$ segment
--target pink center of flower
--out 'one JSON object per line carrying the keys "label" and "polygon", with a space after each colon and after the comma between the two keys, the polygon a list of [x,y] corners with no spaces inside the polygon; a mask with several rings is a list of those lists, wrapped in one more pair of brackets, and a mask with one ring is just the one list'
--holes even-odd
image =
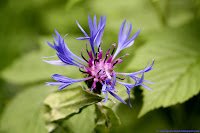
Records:
{"label": "pink center of flower", "polygon": [[[128,54],[125,55],[113,61],[113,56],[112,56],[114,52],[116,44],[115,46],[115,44],[111,45],[111,46],[107,52],[104,58],[102,58],[103,54],[103,51],[98,49],[98,52],[96,53],[96,57],[93,57],[92,52],[91,50],[90,53],[87,49],[87,43],[86,45],[86,49],[89,56],[89,60],[86,60],[82,53],[83,49],[81,52],[82,58],[86,61],[87,65],[84,68],[85,71],[80,70],[80,67],[79,70],[83,73],[88,74],[88,76],[93,77],[93,81],[92,85],[91,90],[96,89],[96,86],[97,82],[101,83],[102,86],[105,82],[106,81],[110,81],[109,85],[110,84],[111,86],[111,80],[113,76],[113,70],[116,64],[118,64],[122,62],[122,58],[128,55]],[[114,46],[112,53],[110,55],[110,51],[113,46]]]}

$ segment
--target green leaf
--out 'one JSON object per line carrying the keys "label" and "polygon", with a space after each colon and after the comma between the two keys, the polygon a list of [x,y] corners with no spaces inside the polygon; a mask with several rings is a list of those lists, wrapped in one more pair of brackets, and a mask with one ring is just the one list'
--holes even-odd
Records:
{"label": "green leaf", "polygon": [[0,30],[1,28],[0,37],[0,56],[1,60],[0,69],[1,70],[5,69],[7,66],[12,64],[15,59],[20,57],[26,53],[27,53],[38,48],[37,39],[38,41],[38,34],[36,31],[36,25],[39,26],[37,25],[39,24],[35,24],[34,20],[36,20],[37,12],[31,10],[27,11],[27,10],[22,13],[17,13],[19,8],[17,10],[16,7],[12,5],[14,1],[12,0],[13,1],[9,4],[5,1],[0,3],[0,4],[3,8],[0,9],[0,18],[2,18],[5,20],[0,22]]}
{"label": "green leaf", "polygon": [[81,108],[101,101],[102,99],[102,98],[92,93],[90,93],[82,89],[82,87],[78,86],[80,87],[71,88],[67,88],[64,90],[57,92],[51,94],[45,99],[44,104],[48,105],[51,109],[50,112],[50,116],[49,121],[53,121],[65,118],[71,115],[79,112]]}
{"label": "green leaf", "polygon": [[161,107],[166,107],[180,103],[184,102],[195,95],[199,93],[200,89],[200,82],[198,82],[200,75],[200,57],[199,32],[200,28],[199,25],[199,21],[195,21],[183,26],[176,28],[169,28],[153,34],[149,34],[149,42],[145,45],[141,47],[137,52],[136,50],[136,55],[132,62],[129,63],[128,69],[130,72],[133,68],[140,69],[144,69],[148,61],[155,59],[155,64],[152,71],[145,73],[145,79],[156,83],[152,85],[147,85],[155,91],[150,91],[144,88],[144,103],[139,116],[143,115],[149,111]]}
{"label": "green leaf", "polygon": [[[37,82],[43,80],[50,79],[52,75],[56,73],[67,76],[71,78],[79,78],[81,77],[81,73],[79,71],[77,67],[71,66],[60,66],[49,64],[41,60],[43,56],[44,57],[52,56],[56,55],[56,51],[54,50],[46,44],[45,40],[49,40],[50,43],[50,38],[52,40],[54,38],[43,37],[45,38],[41,38],[40,44],[42,48],[38,51],[34,51],[25,55],[21,58],[14,61],[13,65],[12,65],[3,71],[2,76],[4,79],[14,83],[18,83],[21,84]],[[76,53],[78,53],[82,50],[77,48],[80,44],[76,45],[75,40],[72,36],[68,38],[66,40],[69,48],[74,50],[77,49]],[[46,59],[49,60],[55,60],[58,58],[54,58],[52,59]]]}
{"label": "green leaf", "polygon": [[[114,3],[112,0],[103,0],[99,1],[97,0],[93,0],[95,1],[91,1],[91,7],[94,11],[95,12],[100,12],[106,14],[107,18],[109,18],[107,22],[106,29],[108,28],[116,32],[115,34],[118,34],[118,32],[120,28],[122,22],[126,19],[133,24],[133,30],[135,31],[140,29],[141,27],[142,31],[141,34],[144,34],[144,32],[150,31],[161,28],[162,26],[162,21],[159,15],[161,15],[162,11],[167,13],[166,16],[168,20],[169,25],[173,26],[176,25],[176,26],[184,23],[191,19],[193,16],[193,11],[189,8],[193,8],[193,3],[190,1],[186,0],[182,0],[182,2],[176,1],[170,1],[168,5],[167,6],[167,1],[157,1],[158,5],[158,7],[154,7],[152,3],[152,0],[134,0],[134,2],[131,0],[126,0],[126,2],[120,0],[116,0]],[[114,42],[117,42],[117,35],[116,37],[116,38]],[[155,10],[159,8],[163,10]],[[120,11],[119,9],[120,6]]]}
{"label": "green leaf", "polygon": [[95,127],[95,107],[93,104],[82,109],[81,110],[80,112],[67,119],[61,120],[52,123],[50,124],[54,124],[56,127],[51,133],[83,133],[92,133]]}
{"label": "green leaf", "polygon": [[53,91],[53,90],[55,90],[48,86],[42,85],[39,85],[32,87],[22,92],[13,99],[13,100],[7,107],[4,111],[0,124],[0,128],[3,132],[10,133],[47,133],[47,131],[45,127],[45,120],[44,120],[42,111],[43,101],[47,95]]}
{"label": "green leaf", "polygon": [[[96,125],[99,126],[106,126],[106,128],[110,128],[112,127],[119,126],[121,123],[119,118],[117,114],[116,113],[119,105],[122,104],[124,104],[113,97],[114,96],[109,95],[108,96],[110,100],[105,101],[107,102],[98,103],[96,107],[96,116],[97,114]],[[122,85],[118,84],[117,83],[116,88],[119,91],[116,94],[124,100],[130,99],[126,91],[126,88]],[[131,93],[130,96],[132,98],[134,98],[133,93]],[[128,102],[126,105],[127,106],[129,106]],[[124,82],[128,82],[126,79]]]}
{"label": "green leaf", "polygon": [[71,117],[63,123],[63,125],[67,125],[67,128],[74,133],[92,133],[95,127],[95,106],[93,105],[91,105],[87,107],[82,110],[81,113],[75,115]]}
{"label": "green leaf", "polygon": [[1,87],[0,92],[0,117],[1,119],[1,114],[6,106],[14,96],[18,93],[20,89],[19,90],[18,86],[15,85],[5,81],[1,79],[0,80],[0,89]]}
{"label": "green leaf", "polygon": [[[117,32],[117,33],[114,34],[118,34],[118,32],[120,28],[122,22],[126,19],[130,22],[133,23],[134,31],[135,29],[135,25],[137,28],[136,30],[139,30],[140,28],[144,28],[145,30],[150,29],[154,29],[159,27],[160,26],[158,18],[154,12],[154,11],[149,0],[142,0],[144,1],[138,0],[134,0],[134,2],[131,0],[127,0],[126,2],[119,0],[118,0],[115,2],[114,2],[111,0],[103,0],[101,1],[95,0],[91,2],[92,7],[94,8],[96,12],[101,12],[106,14],[107,18],[109,18],[108,22],[107,23],[106,28],[109,28]],[[116,37],[116,43],[117,41],[117,35]],[[148,20],[148,23],[145,22]],[[142,7],[146,6],[145,7],[145,8]],[[120,11],[119,9],[120,6]],[[142,8],[143,10],[140,9]]]}
{"label": "green leaf", "polygon": [[[109,95],[108,96],[110,100],[105,101],[107,102],[98,103],[96,107],[97,120],[96,121],[97,126],[106,126],[106,128],[109,128],[117,126],[121,124],[120,120],[116,112],[117,112],[118,106],[123,103],[113,97],[114,96]],[[128,100],[129,98],[128,93],[127,95],[126,89],[123,85],[119,84],[116,85],[116,90],[119,92],[115,93],[124,100]],[[132,98],[134,98],[133,93],[131,93],[130,96]],[[129,103],[127,103],[126,106],[129,106]],[[128,82],[126,79],[124,82]]]}
{"label": "green leaf", "polygon": [[107,128],[118,126],[121,124],[120,120],[119,118],[111,108],[105,106],[100,103],[99,102],[96,106],[96,113],[97,117],[96,121],[96,125],[99,126],[99,125],[104,126]]}

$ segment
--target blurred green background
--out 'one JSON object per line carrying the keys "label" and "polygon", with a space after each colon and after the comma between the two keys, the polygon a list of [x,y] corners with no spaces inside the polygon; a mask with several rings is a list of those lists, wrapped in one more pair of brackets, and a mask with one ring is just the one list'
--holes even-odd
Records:
{"label": "blurred green background", "polygon": [[[63,36],[68,33],[68,35],[65,39],[68,46],[76,55],[80,56],[81,49],[85,47],[85,41],[76,41],[75,38],[84,36],[74,21],[77,20],[88,34],[89,30],[87,20],[88,14],[92,15],[96,14],[99,21],[100,16],[106,14],[107,18],[106,26],[103,38],[103,42],[102,46],[103,50],[107,50],[112,43],[117,43],[119,29],[122,22],[126,19],[133,24],[132,36],[141,27],[141,32],[134,45],[130,48],[124,50],[120,54],[130,53],[129,57],[125,58],[123,63],[119,65],[116,71],[127,72],[131,72],[142,69],[146,66],[147,62],[151,62],[152,58],[156,60],[154,69],[144,77],[148,80],[157,84],[149,86],[155,91],[151,92],[139,87],[133,89],[132,93],[135,97],[132,99],[133,109],[127,105],[121,104],[117,107],[116,111],[121,121],[121,125],[107,129],[103,126],[96,126],[87,121],[80,126],[75,126],[69,130],[69,123],[62,124],[62,127],[56,129],[51,133],[65,133],[72,132],[76,133],[85,132],[95,132],[100,133],[104,132],[115,133],[153,133],[157,130],[170,130],[175,129],[179,130],[186,129],[193,129],[200,130],[200,105],[199,107],[200,99],[200,45],[200,0],[98,0],[17,0],[0,0],[0,57],[1,61],[0,66],[0,117],[1,121],[0,132],[5,133],[46,133],[44,126],[40,119],[35,120],[34,118],[42,118],[37,116],[35,112],[40,111],[37,107],[52,90],[57,90],[55,86],[50,89],[45,85],[45,81],[52,81],[51,74],[58,73],[73,78],[79,78],[82,76],[79,72],[76,67],[69,67],[55,66],[42,62],[41,58],[45,56],[52,56],[56,53],[46,44],[45,40],[53,41],[52,35],[55,29]],[[86,112],[81,112],[86,114],[88,121],[91,116]],[[91,129],[84,130],[86,127]],[[42,90],[49,90],[44,92]]]}

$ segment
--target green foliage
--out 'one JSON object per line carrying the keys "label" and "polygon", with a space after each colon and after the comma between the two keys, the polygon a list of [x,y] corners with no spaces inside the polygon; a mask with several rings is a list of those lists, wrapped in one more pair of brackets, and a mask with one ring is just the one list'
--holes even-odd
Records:
{"label": "green foliage", "polygon": [[149,111],[161,107],[166,107],[180,103],[184,102],[195,95],[199,94],[200,88],[200,84],[198,81],[200,73],[200,62],[199,58],[200,56],[199,49],[200,51],[199,40],[199,35],[198,33],[200,29],[199,25],[199,21],[195,21],[193,22],[178,28],[168,28],[162,31],[163,32],[152,33],[152,36],[149,37],[148,43],[141,47],[137,52],[135,57],[128,67],[130,71],[135,63],[136,68],[143,69],[146,64],[146,61],[150,61],[151,59],[155,59],[155,64],[154,69],[150,72],[145,74],[146,79],[157,84],[149,85],[154,91],[150,92],[149,90],[144,90],[144,103],[141,111],[139,115],[140,117]]}
{"label": "green foliage", "polygon": [[56,90],[51,87],[42,85],[38,85],[30,88],[22,92],[13,99],[13,100],[5,110],[4,115],[3,113],[2,119],[0,125],[2,131],[8,133],[21,133],[25,132],[30,133],[47,133],[47,131],[45,127],[45,122],[42,111],[43,103],[44,98],[50,93],[54,90]]}
{"label": "green foliage", "polygon": [[96,125],[98,126],[102,125],[100,126],[105,126],[107,129],[111,127],[111,126],[115,127],[120,125],[121,123],[119,118],[111,108],[105,106],[100,103],[99,102],[96,106],[96,115],[97,113]]}
{"label": "green foliage", "polygon": [[0,17],[3,19],[0,23],[0,30],[1,28],[0,37],[0,57],[1,59],[0,70],[6,69],[5,68],[13,63],[11,62],[18,57],[20,57],[25,53],[30,52],[28,51],[34,50],[38,48],[37,44],[38,36],[37,32],[35,31],[33,23],[34,23],[37,16],[37,12],[33,12],[29,10],[29,14],[25,14],[28,12],[24,11],[19,14],[17,11],[16,6],[12,6],[12,2],[10,1],[4,0],[0,2],[1,7],[3,8],[0,8]]}
{"label": "green foliage", "polygon": [[66,120],[62,120],[57,122],[56,126],[58,126],[51,132],[54,133],[81,133],[79,132],[84,133],[92,133],[95,126],[95,106],[93,105],[91,105],[85,108],[79,113],[73,116]]}
{"label": "green foliage", "polygon": [[[33,0],[29,1],[21,0],[17,1],[13,0],[4,0],[0,2],[0,17],[3,19],[0,22],[0,55],[1,59],[0,68],[0,132],[5,133],[94,133],[92,132],[100,133],[104,132],[115,133],[128,133],[133,131],[138,133],[151,132],[162,129],[199,129],[199,104],[200,100],[199,93],[200,85],[199,81],[200,69],[199,23],[200,13],[200,2],[197,0],[135,0],[117,1],[107,0],[90,0],[86,1],[80,0]],[[103,51],[106,51],[112,43],[117,43],[119,29],[122,22],[126,19],[133,24],[132,36],[140,27],[142,30],[139,36],[136,40],[134,46],[122,51],[119,56],[128,53],[131,55],[124,58],[124,62],[117,66],[116,72],[131,72],[143,69],[149,60],[155,59],[155,63],[154,68],[151,72],[145,73],[145,79],[157,83],[149,86],[155,91],[152,92],[141,87],[132,88],[131,94],[133,109],[128,106],[128,95],[124,86],[117,84],[116,89],[120,92],[116,93],[123,99],[126,100],[127,104],[123,104],[109,95],[110,100],[104,103],[100,102],[103,96],[95,95],[84,90],[76,85],[71,85],[63,90],[58,92],[56,87],[45,86],[45,81],[52,81],[51,76],[56,73],[72,78],[83,78],[77,67],[65,66],[56,66],[48,64],[42,61],[42,57],[46,57],[56,55],[55,51],[46,44],[45,39],[52,43],[53,39],[50,34],[54,34],[54,28],[63,36],[68,33],[70,34],[65,38],[66,43],[72,52],[79,56],[82,49],[85,49],[85,41],[79,41],[75,39],[84,35],[77,26],[74,19],[78,20],[87,33],[89,33],[89,28],[87,22],[87,16],[89,13],[92,17],[96,13],[98,21],[101,14],[107,15],[107,21],[102,46]],[[128,78],[123,82],[130,82]],[[138,114],[143,118],[137,118]]]}
{"label": "green foliage", "polygon": [[64,122],[64,125],[68,125],[67,126],[70,130],[71,131],[74,133],[92,133],[95,127],[95,106],[93,105],[91,105],[89,106],[84,109],[83,109],[81,113],[74,116],[70,118]]}
{"label": "green foliage", "polygon": [[59,91],[51,94],[45,99],[44,104],[49,106],[50,108],[50,116],[49,121],[53,121],[66,118],[67,117],[75,113],[77,113],[84,107],[101,101],[102,98],[94,94],[90,93],[85,90],[81,89],[83,88],[79,86],[80,87],[68,88],[64,89],[66,90]]}
{"label": "green foliage", "polygon": [[0,117],[1,115],[1,114],[5,106],[9,103],[10,103],[10,101],[15,95],[16,94],[21,90],[14,84],[7,82],[3,81],[5,80],[0,79],[0,87],[1,85],[0,92]]}

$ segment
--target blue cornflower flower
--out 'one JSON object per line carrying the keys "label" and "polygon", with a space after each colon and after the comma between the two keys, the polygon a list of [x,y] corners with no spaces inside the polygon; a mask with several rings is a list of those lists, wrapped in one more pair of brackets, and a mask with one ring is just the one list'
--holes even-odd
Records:
{"label": "blue cornflower flower", "polygon": [[[152,89],[142,83],[145,82],[150,84],[154,83],[144,80],[144,73],[145,73],[153,69],[154,59],[149,67],[147,63],[147,65],[144,69],[136,72],[130,73],[123,73],[115,72],[114,69],[116,65],[122,63],[122,58],[128,55],[128,54],[115,59],[120,52],[120,51],[133,45],[136,38],[139,34],[141,30],[137,31],[131,38],[130,36],[132,28],[132,24],[128,22],[125,28],[126,19],[122,24],[119,32],[118,41],[118,45],[116,51],[115,50],[116,45],[112,44],[108,51],[106,53],[104,58],[103,55],[103,50],[101,50],[101,45],[102,41],[101,40],[103,35],[106,22],[106,16],[101,16],[98,26],[96,16],[93,17],[93,23],[89,14],[88,20],[90,31],[90,37],[80,25],[76,19],[76,23],[83,33],[84,33],[85,37],[80,37],[76,40],[89,40],[92,51],[88,51],[87,44],[86,42],[86,51],[89,56],[88,60],[84,57],[81,50],[81,58],[71,52],[65,43],[64,38],[61,37],[59,33],[55,29],[56,36],[53,35],[54,40],[53,45],[47,41],[46,41],[48,45],[52,48],[57,51],[57,56],[60,60],[47,60],[41,59],[49,64],[58,65],[70,65],[77,66],[81,73],[85,74],[86,78],[80,79],[73,79],[57,74],[55,74],[51,77],[58,82],[47,82],[47,85],[60,85],[58,89],[61,90],[70,85],[74,83],[85,81],[90,89],[90,91],[100,94],[101,92],[106,95],[105,99],[101,102],[106,102],[108,98],[108,94],[110,94],[117,99],[126,105],[126,102],[117,95],[117,91],[115,87],[117,83],[125,86],[127,90],[126,91],[129,97],[129,104],[132,108],[130,101],[130,96],[131,88],[140,85],[147,89],[152,91]],[[136,82],[134,84],[126,83],[117,80],[117,79],[124,80],[128,76]],[[124,75],[125,77],[124,79],[117,77],[117,75]],[[98,49],[98,51],[95,51],[95,45]],[[142,74],[142,76],[138,77],[139,74]],[[112,48],[112,53],[111,51]]]}

